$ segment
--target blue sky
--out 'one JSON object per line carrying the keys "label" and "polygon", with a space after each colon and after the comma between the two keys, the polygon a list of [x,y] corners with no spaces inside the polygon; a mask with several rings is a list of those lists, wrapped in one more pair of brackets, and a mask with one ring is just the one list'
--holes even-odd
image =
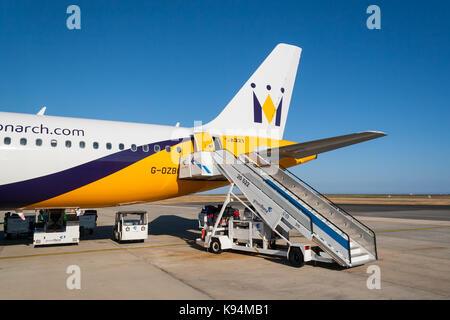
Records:
{"label": "blue sky", "polygon": [[[0,5],[0,111],[35,113],[45,104],[52,115],[151,123],[193,125],[194,120],[209,121],[217,115],[277,43],[283,42],[300,46],[303,50],[285,133],[285,139],[299,142],[367,130],[379,130],[389,133],[387,137],[319,155],[318,159],[294,169],[296,173],[325,193],[450,193],[449,103],[450,41],[448,15],[450,4],[445,1],[151,1],[17,1],[1,0]],[[76,3],[81,9],[81,30],[67,30],[66,25],[66,7]],[[366,29],[366,8],[373,3],[381,8],[381,30]]]}

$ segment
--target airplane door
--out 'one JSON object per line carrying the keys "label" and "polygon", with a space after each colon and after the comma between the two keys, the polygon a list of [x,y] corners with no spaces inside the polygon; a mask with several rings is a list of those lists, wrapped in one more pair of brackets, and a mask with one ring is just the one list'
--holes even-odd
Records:
{"label": "airplane door", "polygon": [[201,132],[199,133],[194,133],[194,152],[205,151],[209,152],[213,152],[215,151],[214,146],[214,142],[212,136],[207,132]]}

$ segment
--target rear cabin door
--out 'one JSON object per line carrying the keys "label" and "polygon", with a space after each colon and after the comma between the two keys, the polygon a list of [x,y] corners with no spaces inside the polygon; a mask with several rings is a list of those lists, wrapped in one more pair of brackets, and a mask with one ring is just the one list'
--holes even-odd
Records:
{"label": "rear cabin door", "polygon": [[207,132],[201,132],[199,133],[194,133],[194,152],[204,151],[209,152],[213,152],[215,151],[214,146],[214,142],[212,136]]}

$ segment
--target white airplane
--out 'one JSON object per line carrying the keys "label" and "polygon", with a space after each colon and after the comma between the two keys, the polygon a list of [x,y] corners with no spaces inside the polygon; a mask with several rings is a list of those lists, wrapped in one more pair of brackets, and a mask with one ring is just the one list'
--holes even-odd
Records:
{"label": "white airplane", "polygon": [[180,158],[196,151],[224,148],[235,155],[265,149],[279,155],[278,163],[287,168],[316,158],[317,154],[383,136],[383,132],[369,131],[302,143],[283,140],[283,134],[302,48],[280,43],[275,48],[217,117],[201,127],[168,126],[50,116],[45,115],[45,106],[37,115],[0,112],[0,209],[22,211],[27,209],[74,208],[87,208],[122,205],[160,200],[217,188],[230,183],[223,180],[192,180],[179,178]]}

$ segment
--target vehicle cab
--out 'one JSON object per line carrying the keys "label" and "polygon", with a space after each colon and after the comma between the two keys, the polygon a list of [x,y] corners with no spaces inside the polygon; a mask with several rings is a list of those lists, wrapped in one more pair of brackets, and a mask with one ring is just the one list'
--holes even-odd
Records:
{"label": "vehicle cab", "polygon": [[48,210],[40,210],[38,216],[36,225],[33,236],[33,242],[34,246],[50,245],[55,244],[79,244],[79,220],[77,214],[66,214],[65,209],[50,209]]}
{"label": "vehicle cab", "polygon": [[145,241],[148,236],[148,223],[147,212],[143,211],[121,211],[116,213],[115,218],[115,223],[113,233],[114,240],[119,241],[134,241],[138,240]]}

